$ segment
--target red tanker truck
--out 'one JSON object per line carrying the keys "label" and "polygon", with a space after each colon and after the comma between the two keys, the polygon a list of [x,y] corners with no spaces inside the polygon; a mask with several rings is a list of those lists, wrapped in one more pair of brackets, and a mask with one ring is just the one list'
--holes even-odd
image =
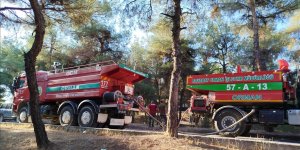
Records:
{"label": "red tanker truck", "polygon": [[[131,108],[132,108],[134,101],[137,97],[134,96],[134,83],[142,80],[148,77],[148,75],[130,68],[122,64],[117,64],[112,61],[107,61],[64,69],[57,69],[51,72],[41,71],[36,72],[37,78],[42,118],[50,119],[59,123],[64,126],[71,126],[78,125],[82,127],[102,127],[106,125],[110,127],[122,127],[132,122],[132,116],[128,115]],[[30,109],[28,102],[30,97],[25,74],[23,74],[16,78],[13,83],[14,91],[13,111],[17,114],[19,122],[28,122]],[[139,100],[143,98],[138,95]]]}
{"label": "red tanker truck", "polygon": [[192,75],[187,78],[187,87],[193,94],[191,98],[191,104],[190,111],[196,114],[207,114],[211,116],[216,130],[221,132],[220,135],[236,136],[248,134],[253,124],[259,124],[264,125],[266,129],[272,130],[275,126],[284,124],[295,125],[300,125],[300,90],[299,71],[291,72],[288,68],[287,61],[281,60],[280,70],[253,72],[243,72],[219,74],[197,75]]}

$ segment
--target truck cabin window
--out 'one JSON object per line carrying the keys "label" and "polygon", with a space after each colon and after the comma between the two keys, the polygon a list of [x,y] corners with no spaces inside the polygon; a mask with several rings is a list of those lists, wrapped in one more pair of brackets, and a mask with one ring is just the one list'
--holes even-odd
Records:
{"label": "truck cabin window", "polygon": [[19,88],[22,88],[24,85],[25,81],[24,77],[23,79],[20,79],[19,82]]}
{"label": "truck cabin window", "polygon": [[13,89],[15,90],[23,87],[25,82],[25,79],[24,78],[16,77],[13,82]]}

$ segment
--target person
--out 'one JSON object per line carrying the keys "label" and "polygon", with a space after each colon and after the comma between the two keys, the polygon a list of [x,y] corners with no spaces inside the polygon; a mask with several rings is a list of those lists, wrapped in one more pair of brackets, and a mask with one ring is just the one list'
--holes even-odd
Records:
{"label": "person", "polygon": [[156,117],[157,107],[157,106],[153,100],[152,100],[150,104],[147,106],[149,111],[149,114],[152,115],[147,117],[149,117],[148,119],[149,123],[148,121],[149,124],[149,127],[154,127],[154,119],[151,117]]}
{"label": "person", "polygon": [[163,124],[164,123],[165,124],[167,119],[166,118],[166,106],[164,100],[161,100],[159,106],[158,107],[160,115],[160,118]]}

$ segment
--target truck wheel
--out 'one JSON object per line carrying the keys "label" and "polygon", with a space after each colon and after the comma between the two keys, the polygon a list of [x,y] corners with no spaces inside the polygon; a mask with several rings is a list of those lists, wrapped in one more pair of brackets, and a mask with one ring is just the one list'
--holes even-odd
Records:
{"label": "truck wheel", "polygon": [[[242,115],[236,111],[234,110],[230,110],[230,109],[228,110],[224,110],[217,114],[216,119],[214,122],[215,127],[217,131],[219,131],[228,127],[238,121],[242,118]],[[225,131],[220,133],[220,135],[227,136],[233,136],[233,137],[241,135],[245,131],[246,125],[244,121],[243,121]]]}
{"label": "truck wheel", "polygon": [[63,126],[73,126],[77,125],[77,117],[74,113],[73,109],[69,106],[65,106],[60,112],[59,119],[60,124]]}
{"label": "truck wheel", "polygon": [[19,110],[18,117],[18,122],[23,123],[28,123],[28,108],[27,107],[23,107]]}
{"label": "truck wheel", "polygon": [[78,123],[80,127],[96,127],[97,125],[97,120],[96,113],[93,108],[92,106],[88,105],[80,109],[78,117]]}

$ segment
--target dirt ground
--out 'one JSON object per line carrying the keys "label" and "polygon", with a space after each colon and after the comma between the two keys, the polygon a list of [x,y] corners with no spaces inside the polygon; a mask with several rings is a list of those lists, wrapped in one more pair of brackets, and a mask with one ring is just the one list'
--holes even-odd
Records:
{"label": "dirt ground", "polygon": [[[186,139],[177,139],[169,138],[163,135],[120,135],[117,134],[113,135],[106,135],[100,136],[91,134],[81,133],[74,133],[62,131],[47,129],[49,140],[53,143],[51,149],[70,149],[74,150],[79,149],[84,150],[88,149],[109,150],[133,150],[141,150],[171,150],[169,149],[178,150],[215,149],[222,149],[219,147],[211,146],[201,142],[193,143]],[[28,127],[6,126],[0,126],[0,149],[6,150],[7,149],[13,150],[14,149],[22,150],[29,149],[36,149],[35,136],[32,128]]]}

